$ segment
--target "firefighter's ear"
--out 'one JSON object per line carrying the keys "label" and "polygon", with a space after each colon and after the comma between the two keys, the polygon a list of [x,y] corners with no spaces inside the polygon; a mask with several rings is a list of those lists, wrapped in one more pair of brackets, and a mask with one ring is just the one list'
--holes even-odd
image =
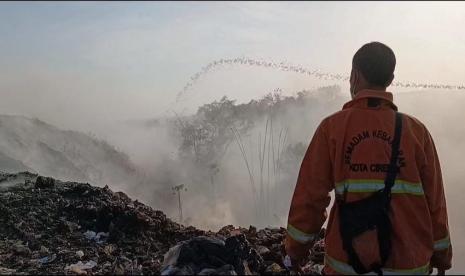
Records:
{"label": "firefighter's ear", "polygon": [[357,91],[357,89],[359,78],[359,71],[353,68],[352,69],[350,79],[350,91],[352,99],[354,99]]}
{"label": "firefighter's ear", "polygon": [[352,86],[355,85],[358,79],[358,70],[353,68],[352,67],[350,78],[350,83]]}

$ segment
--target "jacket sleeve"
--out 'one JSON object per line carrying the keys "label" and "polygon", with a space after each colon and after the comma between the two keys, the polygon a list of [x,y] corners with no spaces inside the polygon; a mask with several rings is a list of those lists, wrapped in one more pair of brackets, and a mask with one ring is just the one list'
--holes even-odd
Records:
{"label": "jacket sleeve", "polygon": [[329,194],[332,189],[333,184],[332,167],[329,151],[328,140],[323,126],[324,120],[317,129],[303,159],[294,192],[290,208],[285,245],[286,251],[289,256],[296,260],[300,260],[306,256],[315,239],[316,239],[327,216],[326,209],[330,202],[330,198]]}
{"label": "jacket sleeve", "polygon": [[431,266],[437,268],[446,270],[451,268],[452,249],[449,232],[448,219],[445,196],[440,165],[440,164],[434,142],[429,132],[426,131],[425,151],[426,157],[426,163],[421,170],[421,178],[425,192],[425,195],[429,206],[429,210],[432,221],[434,245],[434,252],[431,261]]}

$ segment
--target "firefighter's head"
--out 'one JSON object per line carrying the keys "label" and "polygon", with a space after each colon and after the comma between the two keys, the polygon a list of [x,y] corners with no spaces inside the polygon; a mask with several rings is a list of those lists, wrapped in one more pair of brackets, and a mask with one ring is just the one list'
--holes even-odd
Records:
{"label": "firefighter's head", "polygon": [[386,89],[392,82],[394,77],[394,71],[396,63],[396,59],[394,53],[391,48],[384,44],[379,42],[371,42],[362,46],[355,54],[352,61],[352,67],[350,79],[350,90],[353,99],[359,90],[366,89],[371,89],[385,91]]}

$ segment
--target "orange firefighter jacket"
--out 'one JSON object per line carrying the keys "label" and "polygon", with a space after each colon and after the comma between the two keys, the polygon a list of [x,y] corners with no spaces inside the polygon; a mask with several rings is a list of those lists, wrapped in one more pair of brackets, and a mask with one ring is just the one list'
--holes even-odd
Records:
{"label": "orange firefighter jacket", "polygon": [[[299,260],[306,256],[327,217],[326,210],[330,203],[330,192],[334,190],[336,197],[347,190],[346,202],[359,200],[384,187],[384,182],[391,155],[391,141],[394,135],[395,115],[396,107],[391,93],[371,90],[364,90],[357,93],[355,99],[345,104],[342,110],[324,119],[318,127],[303,159],[291,204],[285,244],[287,253],[291,258]],[[430,266],[442,269],[449,269],[451,265],[452,250],[449,235],[447,211],[439,160],[432,137],[424,125],[413,117],[404,114],[398,166],[401,167],[391,191],[392,195],[390,216],[392,224],[392,250],[384,269],[385,274],[427,274]],[[342,240],[339,229],[338,207],[335,203],[331,210],[325,236],[326,247],[324,273],[329,274],[357,274],[348,263],[348,257],[342,246]],[[367,254],[377,254],[368,242],[362,245]]]}

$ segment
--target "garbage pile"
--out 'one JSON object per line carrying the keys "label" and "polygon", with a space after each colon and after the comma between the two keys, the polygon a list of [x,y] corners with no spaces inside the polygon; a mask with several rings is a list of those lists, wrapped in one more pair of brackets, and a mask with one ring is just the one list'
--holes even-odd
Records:
{"label": "garbage pile", "polygon": [[[283,266],[284,249],[282,244],[285,234],[285,228],[276,229],[236,228],[228,225],[216,233],[183,226],[171,221],[160,211],[156,211],[121,192],[112,192],[107,186],[103,188],[72,182],[63,182],[29,173],[0,174],[0,274],[67,274],[90,275],[94,274],[131,275],[162,274],[166,275],[187,274],[211,275],[264,274],[290,274]],[[321,240],[314,247],[304,271],[309,274],[319,274],[322,268],[324,247]]]}

